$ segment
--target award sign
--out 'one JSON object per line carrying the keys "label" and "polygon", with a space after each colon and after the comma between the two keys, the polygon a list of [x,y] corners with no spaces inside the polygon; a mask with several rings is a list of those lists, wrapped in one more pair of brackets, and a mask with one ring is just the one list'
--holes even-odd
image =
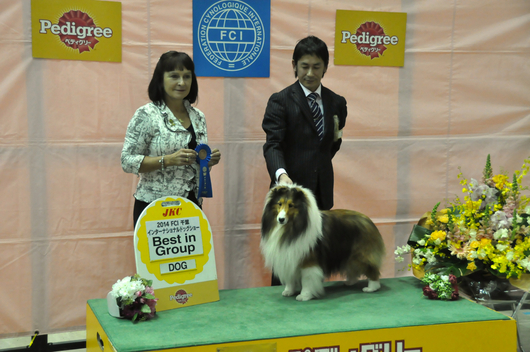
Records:
{"label": "award sign", "polygon": [[200,197],[212,197],[212,190],[208,163],[211,158],[211,150],[209,146],[205,144],[201,144],[196,147],[195,151],[197,152],[197,161],[200,165],[199,186],[198,192]]}
{"label": "award sign", "polygon": [[157,300],[156,311],[161,311],[215,301],[219,300],[218,286],[212,235],[209,223],[205,215],[197,205],[188,199],[179,197],[164,197],[156,200],[144,209],[137,222],[134,235],[136,270],[141,277],[153,281],[153,286]]}

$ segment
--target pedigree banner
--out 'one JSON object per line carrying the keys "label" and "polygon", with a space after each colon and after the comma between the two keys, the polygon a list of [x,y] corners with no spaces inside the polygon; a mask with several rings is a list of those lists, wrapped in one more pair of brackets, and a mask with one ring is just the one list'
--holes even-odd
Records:
{"label": "pedigree banner", "polygon": [[219,300],[218,286],[212,232],[208,221],[201,209],[188,199],[179,197],[164,197],[153,201],[141,214],[136,224],[134,237],[136,265],[137,273],[145,279],[152,280],[156,298],[158,298],[156,309],[161,311],[215,301]]}
{"label": "pedigree banner", "polygon": [[376,12],[341,10],[336,10],[335,46],[334,65],[341,65],[393,66],[404,66],[404,59],[406,27],[407,13]]}
{"label": "pedigree banner", "polygon": [[33,57],[38,58],[121,62],[122,52],[121,45],[122,41],[121,2],[88,0],[31,0],[32,48]]}

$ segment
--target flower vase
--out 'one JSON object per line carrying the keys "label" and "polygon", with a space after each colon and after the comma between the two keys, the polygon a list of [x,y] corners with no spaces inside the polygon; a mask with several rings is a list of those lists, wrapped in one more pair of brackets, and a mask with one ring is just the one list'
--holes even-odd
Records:
{"label": "flower vase", "polygon": [[520,279],[512,278],[509,279],[510,284],[524,291],[529,292],[530,290],[530,274],[523,273],[525,274],[522,274]]}
{"label": "flower vase", "polygon": [[112,295],[112,291],[107,294],[107,303],[109,315],[110,315],[117,318],[124,318],[121,310],[117,303],[117,298]]}
{"label": "flower vase", "polygon": [[425,271],[424,266],[422,266],[418,268],[414,267],[414,264],[412,267],[412,272],[415,277],[420,280],[425,276]]}
{"label": "flower vase", "polygon": [[[411,265],[413,276],[420,280],[425,276],[425,265],[420,266],[416,266],[413,264]],[[414,255],[415,254],[411,253],[411,264],[414,257]]]}
{"label": "flower vase", "polygon": [[459,285],[462,291],[463,291],[476,301],[485,302],[492,300],[498,300],[509,299],[507,292],[509,291],[510,283],[508,279],[500,278],[484,271],[476,271],[469,275],[464,276],[460,278]]}

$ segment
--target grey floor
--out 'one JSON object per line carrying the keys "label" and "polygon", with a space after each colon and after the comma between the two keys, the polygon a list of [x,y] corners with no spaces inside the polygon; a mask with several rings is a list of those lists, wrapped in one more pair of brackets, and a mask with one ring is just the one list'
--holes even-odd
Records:
{"label": "grey floor", "polygon": [[[520,342],[522,346],[522,350],[518,348],[518,352],[530,352],[530,309],[526,309],[530,305],[524,305],[523,308],[526,308],[520,310],[516,318],[519,332]],[[57,342],[74,341],[82,340],[86,339],[86,332],[84,331],[67,332],[63,333],[51,334],[48,337],[48,342],[53,343]],[[27,346],[31,340],[30,336],[0,339],[0,352],[1,350]],[[502,313],[508,316],[512,316],[513,310],[498,310]],[[86,352],[86,349],[78,349],[69,351],[73,352]],[[510,307],[501,307],[499,308],[504,308],[513,309]],[[526,301],[530,303],[530,299]]]}
{"label": "grey floor", "polygon": [[[86,340],[86,330],[76,331],[60,333],[50,334],[48,336],[48,343],[66,342],[73,341]],[[25,336],[21,337],[9,338],[0,339],[0,350],[24,347],[28,346],[31,341],[32,336]],[[68,350],[71,352],[86,352],[86,349],[76,349],[74,350]]]}

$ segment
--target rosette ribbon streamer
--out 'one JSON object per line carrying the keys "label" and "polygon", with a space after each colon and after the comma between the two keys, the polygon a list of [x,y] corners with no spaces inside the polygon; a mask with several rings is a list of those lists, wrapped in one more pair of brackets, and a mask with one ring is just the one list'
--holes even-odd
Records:
{"label": "rosette ribbon streamer", "polygon": [[209,169],[208,163],[211,158],[211,150],[209,146],[205,144],[199,144],[195,150],[197,153],[197,161],[200,165],[199,186],[199,197],[212,197],[212,190]]}

